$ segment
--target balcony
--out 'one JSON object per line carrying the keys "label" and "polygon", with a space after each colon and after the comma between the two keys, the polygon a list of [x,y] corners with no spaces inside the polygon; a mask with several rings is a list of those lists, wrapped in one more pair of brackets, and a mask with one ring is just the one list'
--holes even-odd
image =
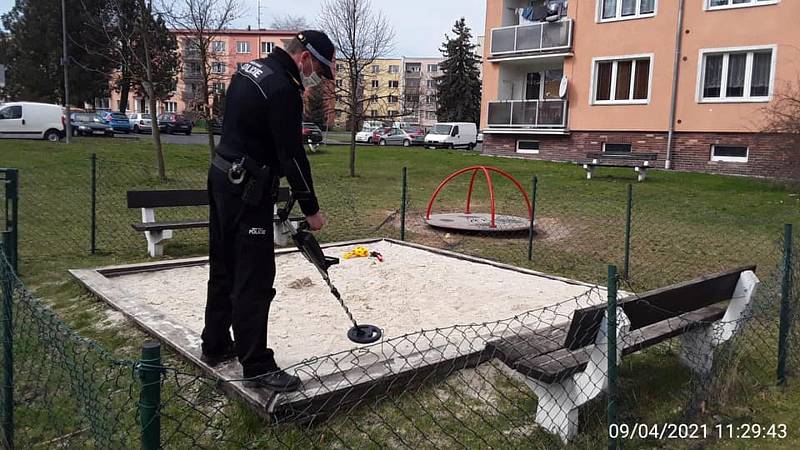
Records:
{"label": "balcony", "polygon": [[526,129],[552,131],[564,131],[567,127],[568,102],[564,100],[505,100],[489,102],[488,111],[488,128],[501,129],[505,128],[514,129]]}
{"label": "balcony", "polygon": [[571,49],[573,21],[569,19],[556,22],[545,22],[496,28],[491,31],[491,56],[507,56],[517,54],[535,54],[553,52],[565,52]]}
{"label": "balcony", "polygon": [[405,77],[411,79],[420,79],[421,77],[421,71],[415,71],[407,70],[405,73]]}

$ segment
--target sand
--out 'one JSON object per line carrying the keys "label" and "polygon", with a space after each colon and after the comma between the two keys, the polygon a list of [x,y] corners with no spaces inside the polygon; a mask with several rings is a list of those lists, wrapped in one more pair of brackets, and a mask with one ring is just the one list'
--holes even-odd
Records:
{"label": "sand", "polygon": [[[443,327],[491,322],[581,296],[589,290],[589,286],[482,264],[386,241],[366,245],[372,251],[379,251],[385,259],[382,263],[371,257],[345,260],[330,269],[330,276],[358,321],[382,327],[386,338]],[[314,267],[297,252],[277,255],[276,298],[272,304],[268,329],[268,343],[275,350],[277,362],[285,368],[312,358],[358,347],[345,337],[351,325]],[[167,321],[189,332],[196,346],[200,343],[208,273],[208,264],[158,271],[123,275],[110,278],[117,288],[163,314]],[[547,312],[564,320],[578,303],[566,302],[563,310]],[[326,255],[339,257],[356,246],[326,248]],[[594,296],[600,302],[603,296]]]}

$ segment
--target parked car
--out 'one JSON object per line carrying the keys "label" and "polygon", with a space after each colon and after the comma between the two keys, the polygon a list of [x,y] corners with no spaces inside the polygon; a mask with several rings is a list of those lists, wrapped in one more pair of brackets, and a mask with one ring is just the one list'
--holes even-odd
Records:
{"label": "parked car", "polygon": [[477,143],[482,143],[483,141],[483,132],[479,132],[477,135],[476,140]]}
{"label": "parked car", "polygon": [[152,118],[150,114],[144,113],[132,113],[128,115],[131,128],[134,133],[140,133],[151,132],[152,128]]}
{"label": "parked car", "polygon": [[316,124],[309,122],[302,122],[302,130],[303,138],[304,142],[313,144],[317,144],[321,143],[323,139],[323,135],[321,130]]}
{"label": "parked car", "polygon": [[477,144],[477,128],[474,123],[460,122],[452,122],[448,123],[437,123],[425,138],[425,146],[429,148],[445,148],[466,147],[472,150]]}
{"label": "parked car", "polygon": [[65,135],[66,121],[62,106],[41,103],[27,102],[7,102],[0,107],[0,138],[41,138],[55,143]]}
{"label": "parked car", "polygon": [[392,145],[401,145],[405,147],[410,147],[413,139],[404,129],[398,128],[390,128],[382,133],[379,137],[377,144],[381,146]]}
{"label": "parked car", "polygon": [[181,114],[169,113],[158,116],[159,129],[169,134],[180,133],[191,135],[192,129],[192,122],[187,118]]}
{"label": "parked car", "polygon": [[223,118],[221,117],[219,118],[213,118],[207,121],[207,128],[209,132],[215,135],[221,135],[223,127]]}
{"label": "parked car", "polygon": [[105,111],[99,113],[100,117],[108,124],[112,127],[115,132],[120,132],[129,133],[131,130],[130,123],[128,118],[125,114],[117,112]]}
{"label": "parked car", "polygon": [[105,121],[98,113],[72,113],[71,118],[72,136],[83,136],[102,135],[110,137],[114,137],[114,131],[112,126],[105,122]]}
{"label": "parked car", "polygon": [[411,137],[411,145],[415,146],[419,145],[420,146],[424,145],[426,132],[425,129],[419,126],[409,126],[403,130]]}
{"label": "parked car", "polygon": [[373,143],[373,137],[376,132],[383,131],[383,127],[374,127],[368,128],[364,127],[360,132],[356,133],[355,139],[357,143]]}

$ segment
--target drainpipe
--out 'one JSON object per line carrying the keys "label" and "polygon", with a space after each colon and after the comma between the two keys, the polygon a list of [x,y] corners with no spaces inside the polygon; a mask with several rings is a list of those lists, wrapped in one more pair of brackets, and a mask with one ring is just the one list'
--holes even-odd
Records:
{"label": "drainpipe", "polygon": [[674,139],[676,116],[676,110],[681,56],[685,0],[680,0],[678,13],[674,61],[672,83],[671,99],[666,158],[665,165],[665,169],[670,169],[672,165],[672,158]]}

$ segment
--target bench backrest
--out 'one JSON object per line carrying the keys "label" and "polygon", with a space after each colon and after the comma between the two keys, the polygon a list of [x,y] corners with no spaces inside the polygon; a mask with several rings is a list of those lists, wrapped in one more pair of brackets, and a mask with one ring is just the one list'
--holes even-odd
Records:
{"label": "bench backrest", "polygon": [[[127,202],[128,208],[149,208],[172,207],[195,206],[202,206],[209,205],[208,190],[152,190],[148,191],[127,191]],[[278,198],[279,202],[288,200],[289,191],[289,187],[283,187],[279,189]]]}
{"label": "bench backrest", "polygon": [[[711,275],[700,277],[693,280],[672,285],[622,299],[617,302],[631,322],[630,330],[635,330],[709,306],[732,298],[741,273],[750,270],[755,271],[756,266],[747,266]],[[607,306],[603,304],[581,309],[575,311],[565,341],[565,346],[571,350],[582,348],[594,343],[598,333],[603,316]]]}
{"label": "bench backrest", "polygon": [[587,158],[592,159],[604,159],[627,160],[656,160],[658,155],[655,153],[620,153],[598,152],[591,152],[587,154]]}

